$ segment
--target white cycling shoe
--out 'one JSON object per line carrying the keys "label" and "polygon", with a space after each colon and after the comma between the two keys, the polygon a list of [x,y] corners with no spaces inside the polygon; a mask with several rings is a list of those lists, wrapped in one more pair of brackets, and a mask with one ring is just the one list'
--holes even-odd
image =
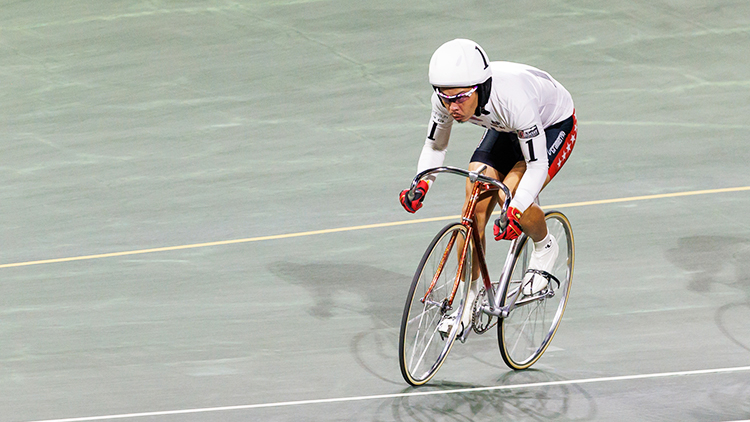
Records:
{"label": "white cycling shoe", "polygon": [[[471,326],[472,321],[473,305],[479,291],[480,279],[474,281],[468,292],[466,303],[460,323],[461,327],[457,335],[461,336],[467,328]],[[438,331],[444,335],[444,336],[449,334],[452,328],[456,323],[456,315],[459,310],[455,310],[453,313],[442,319],[438,325]]]}
{"label": "white cycling shoe", "polygon": [[[528,266],[529,270],[536,270],[550,273],[558,256],[559,250],[559,246],[554,236],[549,233],[549,239],[539,251],[534,246]],[[527,271],[523,280],[523,284],[522,293],[527,296],[531,296],[540,292],[546,288],[548,284],[548,278],[534,272]]]}
{"label": "white cycling shoe", "polygon": [[454,313],[443,318],[438,325],[438,331],[444,336],[450,335],[449,334],[456,322],[455,310]]}

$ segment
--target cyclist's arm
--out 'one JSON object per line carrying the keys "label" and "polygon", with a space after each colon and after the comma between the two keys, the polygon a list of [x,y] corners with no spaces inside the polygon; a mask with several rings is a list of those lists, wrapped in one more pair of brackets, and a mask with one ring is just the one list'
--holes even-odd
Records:
{"label": "cyclist's arm", "polygon": [[530,105],[523,110],[520,116],[517,133],[521,149],[525,159],[527,168],[520,181],[510,206],[516,208],[522,212],[528,208],[539,194],[546,180],[549,167],[545,132],[538,112],[533,111],[537,108]]}
{"label": "cyclist's arm", "polygon": [[[436,94],[432,94],[432,113],[427,130],[427,134],[423,148],[418,161],[417,172],[420,172],[430,168],[438,167],[443,165],[450,136],[453,119],[450,115],[445,112]],[[436,176],[428,176],[428,184],[432,184]]]}

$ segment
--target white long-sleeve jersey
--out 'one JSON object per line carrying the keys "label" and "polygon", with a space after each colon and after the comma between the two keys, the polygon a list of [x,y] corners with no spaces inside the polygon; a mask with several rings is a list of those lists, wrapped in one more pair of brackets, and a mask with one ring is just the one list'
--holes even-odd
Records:
{"label": "white long-sleeve jersey", "polygon": [[[473,115],[469,121],[474,124],[501,132],[516,132],[527,166],[511,204],[522,212],[530,206],[541,190],[546,179],[549,167],[547,156],[547,147],[544,129],[570,117],[574,111],[574,104],[571,96],[567,90],[547,73],[531,66],[508,62],[492,62],[492,87],[488,103],[484,108],[488,113],[478,117]],[[435,93],[432,94],[432,113],[424,146],[418,161],[418,172],[443,165],[452,127],[454,120]]]}

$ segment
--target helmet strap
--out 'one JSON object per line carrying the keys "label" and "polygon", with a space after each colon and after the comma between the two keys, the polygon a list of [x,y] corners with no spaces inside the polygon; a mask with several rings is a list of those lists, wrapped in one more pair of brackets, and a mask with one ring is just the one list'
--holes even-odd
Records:
{"label": "helmet strap", "polygon": [[481,84],[477,90],[478,95],[479,95],[477,108],[475,110],[474,115],[480,118],[482,114],[490,114],[483,107],[488,103],[491,91],[492,81],[491,77]]}

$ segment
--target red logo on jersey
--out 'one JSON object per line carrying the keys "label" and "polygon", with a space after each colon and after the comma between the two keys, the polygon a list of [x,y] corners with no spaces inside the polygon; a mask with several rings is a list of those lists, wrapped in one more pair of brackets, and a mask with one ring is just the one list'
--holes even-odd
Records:
{"label": "red logo on jersey", "polygon": [[535,137],[539,135],[539,131],[536,125],[532,126],[534,127],[524,130],[519,130],[517,133],[518,138],[523,139],[527,139]]}

